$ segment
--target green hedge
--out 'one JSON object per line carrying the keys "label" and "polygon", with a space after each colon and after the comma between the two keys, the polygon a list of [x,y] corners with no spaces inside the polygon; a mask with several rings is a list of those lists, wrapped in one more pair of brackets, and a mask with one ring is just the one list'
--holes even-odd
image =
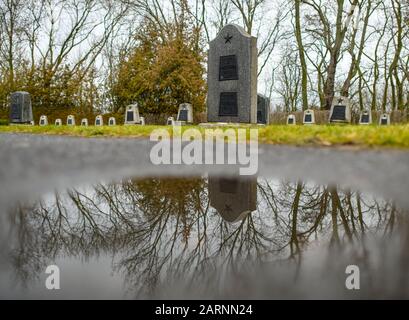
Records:
{"label": "green hedge", "polygon": [[9,124],[9,120],[5,119],[0,119],[0,126],[8,126]]}

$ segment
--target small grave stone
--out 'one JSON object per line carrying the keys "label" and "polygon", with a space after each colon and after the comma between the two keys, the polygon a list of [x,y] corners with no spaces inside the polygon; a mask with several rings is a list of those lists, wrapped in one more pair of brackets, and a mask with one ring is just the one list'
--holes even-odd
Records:
{"label": "small grave stone", "polygon": [[33,116],[31,98],[30,94],[27,92],[13,92],[10,97],[10,124],[33,124]]}
{"label": "small grave stone", "polygon": [[391,124],[390,118],[390,114],[386,113],[382,114],[379,120],[379,124],[382,126],[387,126]]}
{"label": "small grave stone", "polygon": [[102,115],[98,115],[95,119],[95,126],[102,126],[104,125],[103,121],[103,117]]}
{"label": "small grave stone", "polygon": [[81,126],[83,126],[87,127],[88,125],[88,119],[87,118],[83,118],[81,121]]}
{"label": "small grave stone", "polygon": [[116,118],[114,117],[110,117],[108,122],[109,126],[116,126]]}
{"label": "small grave stone", "polygon": [[330,113],[330,118],[329,116],[330,123],[350,123],[351,121],[351,106],[349,98],[345,97],[334,97]]}
{"label": "small grave stone", "polygon": [[48,117],[46,115],[42,115],[40,118],[39,123],[40,126],[47,126],[48,124]]}
{"label": "small grave stone", "polygon": [[257,178],[237,178],[239,177],[223,178],[209,176],[209,193],[210,205],[215,208],[225,221],[233,223],[243,220],[250,214],[257,209]]}
{"label": "small grave stone", "polygon": [[140,124],[141,122],[139,114],[138,104],[134,104],[126,107],[125,116],[125,125],[131,125]]}
{"label": "small grave stone", "polygon": [[289,115],[287,119],[287,125],[296,125],[296,119],[295,115]]}
{"label": "small grave stone", "polygon": [[192,105],[187,103],[182,103],[184,104],[180,104],[178,112],[177,121],[182,123],[184,124],[189,123],[193,123],[193,109]]}
{"label": "small grave stone", "polygon": [[62,126],[62,120],[60,119],[56,119],[55,122],[55,126]]}
{"label": "small grave stone", "polygon": [[258,71],[257,62],[257,38],[251,36],[241,27],[234,25],[227,25],[220,32],[216,38],[209,45],[208,70],[208,95],[207,100],[208,122],[239,123],[257,123],[257,75]]}
{"label": "small grave stone", "polygon": [[174,117],[169,117],[167,120],[167,125],[169,125],[173,126],[175,123]]}
{"label": "small grave stone", "polygon": [[314,110],[312,110],[308,109],[310,110],[305,110],[303,116],[303,124],[306,125],[310,125],[315,124],[315,114]]}
{"label": "small grave stone", "polygon": [[372,113],[369,111],[364,111],[360,114],[360,118],[359,123],[361,125],[368,125],[372,124]]}
{"label": "small grave stone", "polygon": [[75,117],[73,115],[69,115],[67,118],[67,126],[75,126]]}
{"label": "small grave stone", "polygon": [[257,123],[260,124],[269,124],[270,106],[270,99],[264,95],[258,94],[257,101]]}
{"label": "small grave stone", "polygon": [[145,118],[144,117],[140,117],[140,125],[145,126]]}

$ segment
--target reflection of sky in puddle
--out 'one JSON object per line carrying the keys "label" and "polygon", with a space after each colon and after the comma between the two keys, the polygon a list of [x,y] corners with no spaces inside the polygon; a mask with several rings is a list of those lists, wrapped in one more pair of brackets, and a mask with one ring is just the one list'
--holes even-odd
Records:
{"label": "reflection of sky in puddle", "polygon": [[[120,298],[129,297],[188,298],[257,298],[408,297],[407,223],[405,213],[393,204],[358,192],[314,184],[287,182],[257,178],[211,178],[129,180],[112,184],[103,183],[92,187],[83,187],[47,196],[35,205],[24,205],[10,214],[8,227],[3,230],[1,250],[0,277],[0,297],[45,298]],[[48,264],[57,264],[61,269],[61,292],[47,292],[44,287],[44,272]],[[350,292],[345,289],[345,267],[354,263],[362,269],[361,292]]]}

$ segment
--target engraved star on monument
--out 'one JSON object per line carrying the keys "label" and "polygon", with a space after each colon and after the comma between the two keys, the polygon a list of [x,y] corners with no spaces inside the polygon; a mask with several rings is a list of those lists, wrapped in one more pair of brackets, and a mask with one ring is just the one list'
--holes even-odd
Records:
{"label": "engraved star on monument", "polygon": [[229,34],[227,34],[224,38],[225,40],[226,45],[227,43],[231,43],[231,41],[233,38],[234,37]]}

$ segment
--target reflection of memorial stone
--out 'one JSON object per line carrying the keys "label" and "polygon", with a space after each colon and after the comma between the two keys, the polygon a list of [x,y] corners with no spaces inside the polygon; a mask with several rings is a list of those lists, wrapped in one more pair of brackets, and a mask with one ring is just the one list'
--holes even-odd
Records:
{"label": "reflection of memorial stone", "polygon": [[60,119],[56,119],[55,122],[55,126],[62,126],[62,120]]}
{"label": "reflection of memorial stone", "polygon": [[81,120],[81,126],[88,126],[88,119],[84,118]]}
{"label": "reflection of memorial stone", "polygon": [[15,92],[11,94],[10,101],[10,123],[15,124],[32,124],[33,120],[32,106],[31,101],[31,97],[29,93],[25,92]]}
{"label": "reflection of memorial stone", "polygon": [[215,122],[257,123],[257,38],[253,37],[246,33],[244,29],[238,26],[232,25],[227,25],[221,31],[216,38],[209,45],[208,74],[208,96],[207,100],[208,112],[208,122]]}
{"label": "reflection of memorial stone", "polygon": [[227,178],[209,177],[209,191],[210,205],[218,211],[225,221],[233,223],[242,220],[248,216],[249,214],[257,209],[256,205],[257,199],[257,178],[251,178],[237,177]]}
{"label": "reflection of memorial stone", "polygon": [[140,119],[138,106],[139,105],[135,104],[126,107],[125,118],[125,125],[141,124],[140,123]]}
{"label": "reflection of memorial stone", "polygon": [[307,125],[314,124],[315,124],[315,115],[314,110],[305,110],[303,116],[303,124]]}
{"label": "reflection of memorial stone", "polygon": [[43,115],[40,117],[39,124],[41,126],[47,126],[48,124],[48,120],[47,116]]}
{"label": "reflection of memorial stone", "polygon": [[269,124],[270,106],[270,100],[266,96],[259,94],[258,93],[257,100],[257,123],[260,124]]}
{"label": "reflection of memorial stone", "polygon": [[116,124],[116,119],[114,117],[110,117],[108,122],[109,126],[115,126]]}
{"label": "reflection of memorial stone", "polygon": [[95,126],[103,126],[103,117],[102,115],[98,115],[95,120]]}
{"label": "reflection of memorial stone", "polygon": [[330,113],[330,123],[350,123],[351,121],[351,109],[350,102],[349,98],[345,97],[334,97],[333,102]]}
{"label": "reflection of memorial stone", "polygon": [[296,125],[296,119],[295,115],[289,115],[287,119],[287,124],[290,125]]}
{"label": "reflection of memorial stone", "polygon": [[69,115],[67,118],[67,126],[75,126],[75,117],[73,115]]}
{"label": "reflection of memorial stone", "polygon": [[386,113],[385,113],[381,115],[379,122],[380,125],[385,126],[390,125],[391,121],[390,120],[390,115]]}
{"label": "reflection of memorial stone", "polygon": [[187,103],[184,103],[179,106],[177,120],[179,122],[181,122],[181,124],[188,123],[193,123],[193,109],[192,105]]}
{"label": "reflection of memorial stone", "polygon": [[368,125],[372,123],[372,115],[370,111],[363,111],[360,116],[359,124],[362,125]]}

